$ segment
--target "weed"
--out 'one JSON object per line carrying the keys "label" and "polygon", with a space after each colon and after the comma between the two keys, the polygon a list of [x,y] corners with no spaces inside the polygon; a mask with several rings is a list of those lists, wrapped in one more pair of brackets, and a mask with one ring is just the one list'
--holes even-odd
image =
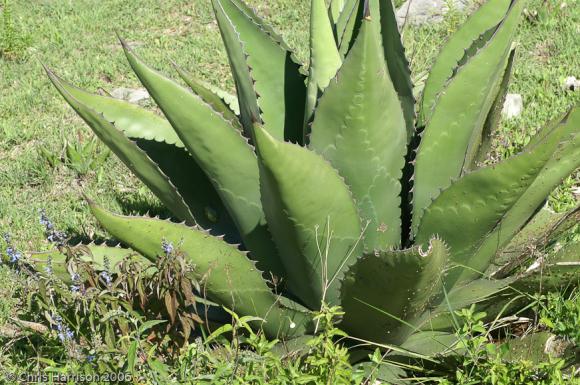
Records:
{"label": "weed", "polygon": [[28,47],[30,46],[31,40],[29,36],[22,33],[17,26],[14,19],[14,15],[12,11],[10,0],[3,0],[1,4],[0,32],[0,58],[3,58],[7,60],[14,60],[22,58]]}
{"label": "weed", "polygon": [[564,368],[566,363],[563,359],[549,358],[549,361],[536,364],[527,360],[515,360],[511,361],[507,359],[510,348],[508,343],[497,343],[493,341],[488,330],[482,321],[486,315],[480,312],[475,312],[473,304],[470,309],[457,310],[456,314],[463,323],[456,334],[460,342],[458,346],[466,352],[455,365],[456,369],[454,374],[449,378],[437,382],[442,385],[468,385],[472,384],[489,385],[566,385],[576,383],[577,379],[573,371],[569,374],[565,374]]}
{"label": "weed", "polygon": [[558,293],[549,293],[544,299],[544,303],[539,312],[540,318],[540,323],[546,326],[555,334],[569,339],[576,344],[580,344],[580,328],[577,326],[580,325],[580,292],[576,291],[567,298]]}

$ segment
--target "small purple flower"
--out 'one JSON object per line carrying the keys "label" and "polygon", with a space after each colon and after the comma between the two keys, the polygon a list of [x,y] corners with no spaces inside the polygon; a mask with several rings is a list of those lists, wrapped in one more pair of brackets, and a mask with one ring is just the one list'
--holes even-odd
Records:
{"label": "small purple flower", "polygon": [[49,255],[47,259],[46,265],[44,269],[46,273],[49,277],[53,274],[52,263],[52,257]]}
{"label": "small purple flower", "polygon": [[4,240],[6,244],[7,245],[5,250],[7,255],[10,259],[10,263],[15,263],[19,261],[22,257],[22,254],[13,246],[11,242],[11,238],[10,234],[6,233],[3,236]]}
{"label": "small purple flower", "polygon": [[11,263],[15,263],[20,260],[21,256],[21,253],[16,250],[11,246],[9,246],[6,248],[6,252],[9,257],[10,257],[10,261]]}
{"label": "small purple flower", "polygon": [[57,314],[52,317],[55,322],[54,328],[57,332],[57,335],[61,342],[64,343],[71,341],[74,337],[74,332],[69,329],[65,324],[64,326],[63,320],[61,316]]}
{"label": "small purple flower", "polygon": [[88,355],[86,358],[87,362],[91,363],[92,362],[95,360],[95,356],[93,355]]}
{"label": "small purple flower", "polygon": [[71,292],[76,293],[80,292],[81,288],[81,283],[80,276],[78,273],[74,272],[70,274],[71,278],[71,279],[73,283],[70,288]]}
{"label": "small purple flower", "polygon": [[50,220],[47,216],[46,213],[45,209],[41,209],[40,212],[40,224],[44,226],[45,226],[46,230],[52,230],[54,227],[53,223]]}
{"label": "small purple flower", "polygon": [[172,243],[165,240],[163,240],[161,245],[162,249],[165,253],[166,256],[168,256],[174,251],[174,247]]}
{"label": "small purple flower", "polygon": [[99,275],[105,282],[107,287],[109,287],[110,286],[112,282],[112,278],[108,272],[106,271],[104,271],[99,274]]}
{"label": "small purple flower", "polygon": [[59,246],[63,246],[66,240],[67,236],[66,232],[59,231],[55,229],[54,225],[47,216],[45,210],[41,208],[40,213],[40,224],[45,227],[45,233],[46,237],[49,242],[57,244]]}

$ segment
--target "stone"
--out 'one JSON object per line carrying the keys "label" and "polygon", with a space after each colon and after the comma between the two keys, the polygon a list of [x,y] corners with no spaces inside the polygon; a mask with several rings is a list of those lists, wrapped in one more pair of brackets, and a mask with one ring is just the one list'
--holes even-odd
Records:
{"label": "stone", "polygon": [[502,116],[507,119],[515,118],[520,116],[523,110],[523,100],[521,94],[507,94],[505,100],[504,105],[502,111]]}
{"label": "stone", "polygon": [[115,98],[125,100],[131,103],[140,103],[138,102],[151,98],[147,91],[143,88],[134,89],[126,88],[121,87],[116,89],[111,92],[111,96]]}
{"label": "stone", "polygon": [[448,4],[451,3],[453,8],[461,11],[465,10],[466,6],[472,3],[472,0],[452,0],[451,2],[444,0],[406,0],[399,8],[396,12],[397,21],[400,27],[405,23],[405,19],[408,24],[419,25],[427,23],[434,23],[441,22],[445,14],[449,12],[449,8]]}
{"label": "stone", "polygon": [[566,78],[564,82],[564,86],[563,86],[565,90],[574,91],[576,91],[580,89],[580,80],[573,76],[570,76]]}

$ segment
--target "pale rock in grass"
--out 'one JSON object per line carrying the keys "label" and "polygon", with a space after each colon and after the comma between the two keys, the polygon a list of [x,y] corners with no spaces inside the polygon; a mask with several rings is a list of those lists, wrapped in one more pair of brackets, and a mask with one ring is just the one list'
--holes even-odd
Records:
{"label": "pale rock in grass", "polygon": [[507,94],[505,100],[504,105],[502,111],[502,116],[507,119],[515,118],[520,116],[523,110],[523,100],[521,94]]}
{"label": "pale rock in grass", "polygon": [[464,9],[474,1],[472,0],[406,0],[399,8],[396,12],[397,21],[400,27],[406,22],[409,24],[418,25],[429,23],[434,23],[441,22],[445,14],[449,12],[450,8],[461,11],[466,10]]}
{"label": "pale rock in grass", "polygon": [[572,349],[574,344],[569,340],[563,337],[553,335],[546,341],[544,349],[544,353],[556,358],[560,358],[565,356]]}
{"label": "pale rock in grass", "polygon": [[140,103],[138,102],[151,98],[147,91],[143,88],[134,89],[126,88],[121,87],[116,89],[111,92],[111,96],[118,99],[125,100],[131,103]]}
{"label": "pale rock in grass", "polygon": [[565,79],[564,84],[563,86],[564,90],[571,91],[578,91],[580,88],[580,80],[573,76],[570,76]]}

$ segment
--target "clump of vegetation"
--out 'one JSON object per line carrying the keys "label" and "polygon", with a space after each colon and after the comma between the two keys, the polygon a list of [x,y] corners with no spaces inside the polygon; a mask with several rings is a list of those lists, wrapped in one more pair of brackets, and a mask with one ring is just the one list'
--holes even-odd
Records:
{"label": "clump of vegetation", "polygon": [[31,40],[30,36],[26,35],[20,31],[15,21],[10,0],[3,0],[0,4],[0,57],[9,60],[15,60],[21,58],[22,56],[30,45]]}
{"label": "clump of vegetation", "polygon": [[550,293],[545,297],[544,306],[541,306],[539,314],[540,316],[540,323],[544,325],[557,335],[565,337],[569,339],[576,344],[580,344],[580,328],[577,327],[580,325],[580,293],[576,290],[567,298],[557,293]]}
{"label": "clump of vegetation", "polygon": [[448,378],[437,382],[443,385],[466,385],[470,384],[493,385],[558,385],[573,384],[580,380],[576,375],[573,369],[566,371],[567,362],[563,359],[549,357],[547,362],[535,363],[526,359],[509,359],[510,343],[493,343],[489,330],[484,326],[485,313],[475,311],[475,306],[455,312],[458,317],[464,321],[457,333],[461,348],[466,349],[460,361],[455,363],[455,373]]}

